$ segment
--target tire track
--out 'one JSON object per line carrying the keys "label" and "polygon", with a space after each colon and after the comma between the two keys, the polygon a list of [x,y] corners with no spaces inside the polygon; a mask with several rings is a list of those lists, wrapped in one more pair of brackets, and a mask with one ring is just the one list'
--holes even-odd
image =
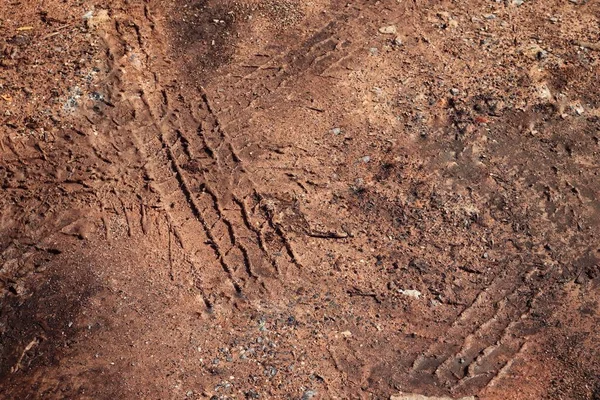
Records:
{"label": "tire track", "polygon": [[503,376],[526,346],[527,344],[527,336],[522,334],[524,322],[535,311],[534,304],[545,292],[540,288],[526,303],[523,312],[515,318],[514,318],[501,330],[494,336],[499,339],[485,347],[482,346],[478,348],[479,351],[466,366],[464,375],[454,382],[451,389],[452,393],[459,393],[464,392],[474,386],[482,389],[492,384]]}
{"label": "tire track", "polygon": [[[241,255],[243,266],[249,278],[256,278],[247,248],[240,241],[232,223],[226,216],[218,196],[206,180],[199,180],[195,175],[188,172],[181,165],[188,165],[188,169],[194,170],[193,165],[196,158],[192,152],[193,140],[185,136],[182,130],[171,128],[163,129],[164,143],[170,156],[170,160],[185,191],[187,200],[191,205],[195,215],[201,222],[208,238],[214,247],[225,271],[232,276],[235,271],[239,270],[239,263],[236,259],[237,251]],[[202,208],[198,202],[198,197],[208,197],[207,202],[212,205]],[[208,224],[206,215],[212,214],[215,222]],[[218,235],[220,224],[222,228],[222,235]],[[237,288],[241,293],[241,288],[238,284]]]}
{"label": "tire track", "polygon": [[[235,101],[227,98],[222,102],[231,106],[218,110],[219,117],[223,119],[225,129],[236,123],[249,118],[248,113],[252,113],[256,108],[263,108],[275,100],[277,93],[309,74],[320,76],[330,69],[347,59],[358,54],[362,51],[366,52],[365,43],[343,39],[357,37],[370,37],[373,33],[367,31],[369,26],[362,24],[360,33],[355,32],[355,27],[351,22],[360,17],[367,20],[378,20],[384,23],[379,12],[384,5],[376,3],[368,3],[361,6],[354,5],[347,11],[336,13],[326,24],[294,50],[277,55],[271,60],[266,63],[261,64],[253,71],[232,82],[219,82],[219,86],[231,87],[236,94]],[[407,12],[407,6],[395,4],[392,9],[386,8],[392,12],[384,17],[388,24],[398,20]],[[264,72],[273,70],[277,72],[268,74],[259,74]],[[249,85],[245,84],[254,81],[259,83]],[[262,50],[259,54],[268,53]],[[230,73],[229,77],[237,77]]]}
{"label": "tire track", "polygon": [[[481,389],[487,385],[518,352],[526,340],[518,331],[519,324],[534,311],[534,301],[542,295],[539,282],[534,283],[536,288],[532,294],[530,278],[538,272],[538,266],[534,265],[518,276],[497,276],[486,288],[481,291],[472,303],[462,311],[447,331],[426,349],[424,353],[415,359],[409,375],[412,380],[418,380],[420,376],[427,375],[433,376],[438,385],[450,388],[452,392],[464,393],[472,392],[474,388]],[[544,277],[544,281],[550,279],[549,274]]]}
{"label": "tire track", "polygon": [[[227,143],[226,147],[230,153],[225,155],[224,160],[233,160],[233,164],[229,165],[229,169],[240,173],[237,184],[237,188],[246,188],[245,192],[237,195],[240,200],[237,204],[244,204],[243,200],[254,197],[257,202],[257,206],[260,210],[256,215],[260,217],[262,226],[270,230],[271,236],[281,243],[291,263],[298,269],[302,269],[302,266],[294,251],[290,240],[281,226],[275,222],[274,215],[274,209],[270,201],[257,189],[258,187],[251,178],[251,174],[245,167],[235,149],[230,138],[223,127],[206,93],[202,87],[203,93],[204,108],[212,119],[214,128],[208,132],[216,133],[217,149],[223,149],[223,142]],[[212,154],[217,154],[213,146]],[[204,137],[206,142],[208,143],[206,135]],[[243,212],[248,215],[247,211]],[[236,196],[231,192],[234,197]]]}
{"label": "tire track", "polygon": [[[248,200],[262,197],[256,189],[255,185],[230,142],[226,142],[228,138],[218,127],[218,121],[212,120],[206,94],[204,94],[205,104],[198,109],[205,115],[189,115],[196,121],[200,121],[195,135],[183,135],[183,128],[171,129],[181,133],[181,164],[188,166],[183,169],[186,176],[199,191],[199,196],[205,205],[203,211],[212,215],[210,219],[214,225],[222,222],[225,226],[229,239],[228,246],[240,250],[249,277],[258,278],[262,275],[269,277],[280,274],[280,267],[265,243],[263,229],[270,226],[264,213],[260,212],[251,213],[247,204]],[[273,232],[285,249],[285,237],[282,232]],[[177,119],[181,128],[184,117],[180,114]],[[262,262],[268,259],[269,269]],[[291,263],[297,259],[290,256]],[[181,110],[187,105],[182,104]]]}
{"label": "tire track", "polygon": [[[230,298],[242,295],[241,287],[224,259],[222,249],[216,245],[216,241],[192,195],[189,185],[176,161],[173,150],[168,142],[159,113],[153,109],[154,99],[149,96],[163,96],[157,81],[144,79],[143,75],[131,70],[126,51],[120,51],[128,46],[133,49],[143,40],[127,40],[126,26],[116,21],[105,37],[110,54],[109,59],[118,60],[112,68],[118,78],[122,92],[119,96],[125,100],[117,105],[131,109],[134,116],[127,129],[132,137],[136,151],[142,160],[143,168],[150,189],[157,194],[169,226],[181,247],[185,252],[187,261],[191,262],[196,288],[200,291],[207,309],[211,311],[221,293]],[[206,255],[207,243],[212,250],[215,261],[221,267],[216,271],[210,268],[201,268],[196,260],[198,256],[204,263],[211,258]],[[138,79],[127,81],[129,74]],[[204,239],[198,240],[197,234],[203,234]],[[135,36],[139,35],[139,30],[135,30]],[[229,286],[221,284],[229,281]]]}

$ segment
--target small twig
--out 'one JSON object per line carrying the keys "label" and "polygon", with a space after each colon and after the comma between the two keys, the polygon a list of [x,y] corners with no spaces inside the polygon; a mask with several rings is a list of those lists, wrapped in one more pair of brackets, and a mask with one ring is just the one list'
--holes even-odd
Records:
{"label": "small twig", "polygon": [[37,345],[41,342],[40,338],[36,337],[24,348],[24,349],[19,358],[17,362],[11,369],[11,373],[16,373],[21,367],[21,363],[27,352]]}
{"label": "small twig", "polygon": [[348,295],[352,296],[369,297],[373,298],[378,304],[381,304],[381,300],[377,297],[377,294],[373,293],[366,293],[361,290],[355,287],[347,291]]}
{"label": "small twig", "polygon": [[477,274],[481,274],[482,272],[471,268],[466,266],[458,266],[459,269],[469,273]]}
{"label": "small twig", "polygon": [[341,239],[349,237],[347,236],[349,235],[345,232],[341,233],[329,231],[323,232],[312,230],[306,232],[307,235],[311,237],[317,238],[330,239]]}
{"label": "small twig", "polygon": [[57,30],[56,31],[47,35],[41,38],[43,39],[41,40],[45,40],[57,35],[61,33],[61,31],[68,27],[70,27],[73,25],[68,24],[57,28]]}
{"label": "small twig", "polygon": [[172,229],[170,223],[168,223],[168,243],[169,263],[169,276],[172,282],[173,280],[174,282],[173,263],[172,251],[171,238],[171,233]]}

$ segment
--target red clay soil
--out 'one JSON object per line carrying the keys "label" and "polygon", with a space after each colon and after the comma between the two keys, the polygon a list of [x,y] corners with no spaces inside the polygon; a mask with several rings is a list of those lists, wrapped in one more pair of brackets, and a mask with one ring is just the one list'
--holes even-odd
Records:
{"label": "red clay soil", "polygon": [[592,0],[472,0],[457,2],[425,0],[246,0],[32,1],[0,1],[0,394],[1,399],[393,399],[401,393],[485,399],[600,399],[600,2]]}

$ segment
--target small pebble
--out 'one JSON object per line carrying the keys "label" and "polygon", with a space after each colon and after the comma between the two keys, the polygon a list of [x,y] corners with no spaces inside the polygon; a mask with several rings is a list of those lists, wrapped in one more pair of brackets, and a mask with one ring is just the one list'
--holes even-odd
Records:
{"label": "small pebble", "polygon": [[301,398],[301,400],[309,400],[313,398],[317,393],[316,391],[310,389],[305,391]]}
{"label": "small pebble", "polygon": [[390,25],[390,26],[379,27],[379,32],[383,34],[396,34],[397,32],[397,27],[394,25]]}
{"label": "small pebble", "polygon": [[414,290],[399,290],[399,294],[400,293],[409,297],[412,297],[418,299],[422,296],[422,293],[420,291]]}

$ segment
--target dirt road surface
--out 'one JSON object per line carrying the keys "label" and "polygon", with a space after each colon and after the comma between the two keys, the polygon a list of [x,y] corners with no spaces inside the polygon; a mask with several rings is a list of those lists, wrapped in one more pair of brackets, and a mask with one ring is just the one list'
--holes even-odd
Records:
{"label": "dirt road surface", "polygon": [[0,1],[0,397],[6,399],[410,399],[425,396],[489,399],[600,399],[600,2],[593,0],[471,0],[458,2],[425,0],[219,0],[34,0]]}

